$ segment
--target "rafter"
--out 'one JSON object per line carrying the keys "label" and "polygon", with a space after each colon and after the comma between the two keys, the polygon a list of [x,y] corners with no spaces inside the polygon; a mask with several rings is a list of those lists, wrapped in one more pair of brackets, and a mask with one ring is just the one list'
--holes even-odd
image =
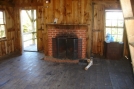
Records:
{"label": "rafter", "polygon": [[0,0],[0,5],[12,6],[16,5],[15,4],[14,0]]}

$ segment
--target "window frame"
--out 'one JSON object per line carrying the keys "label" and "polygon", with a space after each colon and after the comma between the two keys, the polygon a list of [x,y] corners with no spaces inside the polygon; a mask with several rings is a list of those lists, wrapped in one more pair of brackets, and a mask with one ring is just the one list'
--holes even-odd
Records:
{"label": "window frame", "polygon": [[[122,27],[118,25],[118,21],[120,21],[119,19],[115,19],[117,22],[117,26],[112,26],[112,22],[111,21],[111,26],[107,26],[106,24],[106,20],[108,20],[106,17],[106,13],[109,12],[122,12],[122,10],[105,10],[105,20],[104,29],[105,27],[104,35],[105,37],[104,38],[106,38],[106,28],[110,28],[111,32],[111,35],[122,36],[122,41],[114,40],[114,42],[123,42],[124,38],[124,24],[125,23],[123,18],[123,20],[120,20],[123,21],[123,26]],[[118,29],[117,30],[117,34],[112,34],[112,28]],[[119,29],[119,28],[123,29],[122,33],[123,32],[122,34],[120,34],[118,33]],[[113,19],[108,19],[111,20]],[[117,38],[119,38],[118,36]],[[105,40],[106,39],[104,39],[104,40]]]}
{"label": "window frame", "polygon": [[4,9],[0,9],[0,12],[4,13],[3,14],[3,24],[0,23],[0,25],[3,25],[5,29],[5,36],[4,37],[0,37],[0,40],[5,39],[7,38],[7,34],[6,25],[6,13]]}

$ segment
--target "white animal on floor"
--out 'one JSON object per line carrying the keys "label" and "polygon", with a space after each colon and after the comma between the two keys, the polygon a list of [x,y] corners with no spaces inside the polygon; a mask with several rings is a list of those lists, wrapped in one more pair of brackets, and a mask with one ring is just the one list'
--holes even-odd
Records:
{"label": "white animal on floor", "polygon": [[85,70],[88,70],[89,67],[93,65],[93,59],[87,59],[88,64],[85,68]]}

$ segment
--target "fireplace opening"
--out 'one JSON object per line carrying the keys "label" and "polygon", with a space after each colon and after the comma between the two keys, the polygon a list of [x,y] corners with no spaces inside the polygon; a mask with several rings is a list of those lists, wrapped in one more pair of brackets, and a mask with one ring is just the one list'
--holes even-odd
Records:
{"label": "fireplace opening", "polygon": [[74,59],[72,60],[77,59],[81,59],[82,55],[82,39],[79,39],[75,37],[66,37],[68,36],[64,37],[60,36],[61,37],[52,38],[52,49],[53,57],[61,59]]}
{"label": "fireplace opening", "polygon": [[73,59],[77,59],[78,57],[78,38],[68,38],[67,41],[67,56],[70,60],[72,58]]}

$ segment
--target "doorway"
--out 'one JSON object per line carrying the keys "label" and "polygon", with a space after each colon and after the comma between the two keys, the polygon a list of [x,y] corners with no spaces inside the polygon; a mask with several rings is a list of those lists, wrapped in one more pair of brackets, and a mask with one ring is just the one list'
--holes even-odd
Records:
{"label": "doorway", "polygon": [[32,10],[21,10],[21,24],[22,38],[23,51],[37,51],[37,32],[36,17],[37,17],[36,14],[36,10],[34,9],[30,9]]}

